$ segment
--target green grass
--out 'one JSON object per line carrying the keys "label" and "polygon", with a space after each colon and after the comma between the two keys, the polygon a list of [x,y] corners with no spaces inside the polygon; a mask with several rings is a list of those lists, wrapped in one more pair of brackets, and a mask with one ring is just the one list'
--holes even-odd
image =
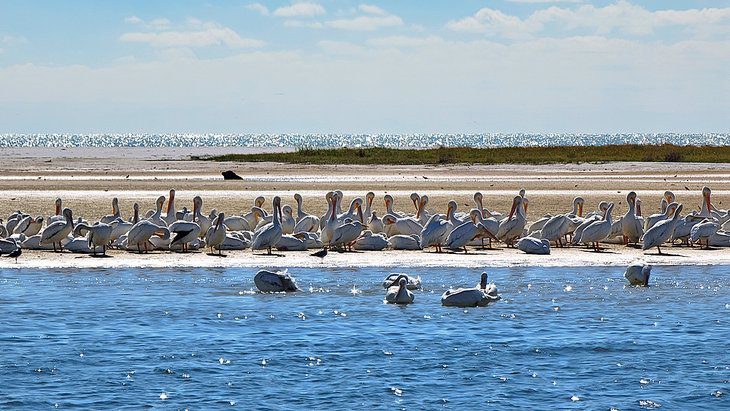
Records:
{"label": "green grass", "polygon": [[363,164],[433,165],[444,164],[538,164],[624,161],[635,162],[700,162],[715,163],[730,162],[730,146],[717,147],[711,146],[678,146],[666,144],[660,145],[567,146],[561,147],[479,148],[458,147],[448,148],[442,147],[430,149],[354,148],[322,149],[302,148],[289,153],[243,154],[232,154],[201,158],[213,161],[272,162],[303,164]]}

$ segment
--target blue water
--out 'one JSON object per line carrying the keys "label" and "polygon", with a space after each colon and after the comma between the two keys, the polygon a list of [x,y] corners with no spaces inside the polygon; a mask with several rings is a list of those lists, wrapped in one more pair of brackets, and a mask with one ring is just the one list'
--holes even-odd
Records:
{"label": "blue water", "polygon": [[292,272],[305,292],[287,295],[262,295],[251,292],[253,269],[0,270],[0,408],[165,408],[334,408],[483,409],[487,407],[543,409],[630,409],[660,407],[667,409],[730,409],[730,278],[727,267],[654,267],[651,288],[625,287],[621,268],[514,268],[489,270],[504,299],[486,308],[464,309],[440,307],[440,294],[450,285],[473,285],[480,272],[454,268],[409,271],[422,276],[425,290],[416,292],[416,303],[406,307],[384,305],[381,282],[388,269],[297,269]]}
{"label": "blue water", "polygon": [[441,146],[494,147],[544,146],[634,144],[658,144],[669,143],[679,145],[706,145],[721,146],[730,145],[730,134],[716,133],[694,134],[664,133],[598,134],[562,134],[558,133],[538,134],[516,133],[512,134],[490,133],[488,134],[360,134],[356,135],[344,134],[0,134],[0,148],[13,147],[229,147],[233,146],[256,147],[317,147],[321,148],[344,147],[367,147],[376,146],[402,148],[423,148]]}

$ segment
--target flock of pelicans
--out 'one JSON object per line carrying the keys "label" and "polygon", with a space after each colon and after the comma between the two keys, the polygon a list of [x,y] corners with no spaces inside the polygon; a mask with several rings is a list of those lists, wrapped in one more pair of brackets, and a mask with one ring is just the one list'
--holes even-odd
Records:
{"label": "flock of pelicans", "polygon": [[24,249],[106,254],[106,248],[111,247],[144,253],[153,250],[187,251],[209,247],[211,255],[222,255],[222,250],[259,250],[302,251],[310,249],[363,250],[421,250],[433,247],[438,253],[444,249],[467,252],[467,246],[483,247],[497,241],[531,254],[549,254],[552,246],[586,245],[596,251],[601,251],[600,243],[639,244],[645,250],[656,247],[661,255],[661,246],[678,242],[689,245],[723,247],[730,246],[730,212],[715,208],[711,200],[711,190],[705,186],[702,191],[702,202],[698,209],[682,216],[683,207],[672,192],[666,191],[660,201],[660,213],[644,217],[641,212],[641,201],[633,191],[627,194],[628,211],[624,215],[613,218],[614,203],[601,201],[595,211],[583,215],[584,199],[575,197],[569,212],[544,216],[528,225],[527,214],[529,201],[523,189],[513,199],[511,209],[507,215],[485,208],[482,194],[478,192],[473,195],[474,207],[467,213],[458,213],[456,200],[449,201],[445,215],[427,210],[428,195],[410,195],[413,205],[412,211],[396,210],[392,196],[384,195],[385,213],[380,217],[373,207],[375,193],[353,199],[346,210],[342,209],[343,195],[339,190],[325,194],[329,210],[321,216],[304,211],[302,196],[295,193],[296,209],[288,205],[281,206],[281,197],[273,197],[271,213],[264,208],[265,199],[259,196],[249,211],[236,216],[213,210],[204,215],[202,197],[194,196],[192,211],[176,209],[175,190],[170,190],[169,197],[159,196],[155,208],[141,215],[139,204],[135,203],[133,215],[129,220],[122,217],[117,198],[112,199],[112,214],[89,221],[81,217],[75,218],[71,209],[63,208],[61,198],[55,200],[55,214],[46,218],[16,211],[4,222],[0,218],[0,253],[17,257]]}

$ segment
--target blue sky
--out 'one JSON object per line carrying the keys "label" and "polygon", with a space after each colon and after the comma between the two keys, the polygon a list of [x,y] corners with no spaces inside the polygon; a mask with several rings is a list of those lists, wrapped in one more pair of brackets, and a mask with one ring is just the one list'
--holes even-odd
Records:
{"label": "blue sky", "polygon": [[357,1],[332,0],[314,1],[3,1],[0,9],[0,132],[352,132],[356,133],[469,132],[730,132],[730,1],[630,0],[596,1],[567,0]]}

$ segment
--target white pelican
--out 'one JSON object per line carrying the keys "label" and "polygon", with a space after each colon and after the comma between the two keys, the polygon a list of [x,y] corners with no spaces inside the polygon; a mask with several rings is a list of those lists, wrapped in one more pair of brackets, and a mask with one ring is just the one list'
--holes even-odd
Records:
{"label": "white pelican", "polygon": [[[227,232],[224,241],[217,248],[220,250],[243,250],[247,249],[250,245],[250,239],[246,238],[241,232]],[[196,242],[191,243],[194,245],[198,244],[198,246],[203,242]]]}
{"label": "white pelican", "polygon": [[[332,204],[335,199],[335,192],[331,191],[325,194],[325,199],[327,203],[327,212],[321,216],[320,221],[320,228],[323,232],[326,225],[331,219],[333,211],[333,206]],[[336,215],[335,218],[336,220]]]}
{"label": "white pelican", "polygon": [[365,209],[363,213],[365,220],[369,220],[373,211],[372,206],[375,196],[375,194],[371,191],[366,194],[365,199]]}
{"label": "white pelican", "polygon": [[169,196],[167,209],[165,214],[161,217],[165,222],[167,226],[178,220],[177,219],[177,213],[175,209],[175,190],[171,189],[169,192]]}
{"label": "white pelican", "polygon": [[651,265],[646,264],[639,262],[635,262],[628,266],[623,276],[628,280],[631,285],[648,286],[652,267]]}
{"label": "white pelican", "polygon": [[328,206],[327,219],[322,222],[323,224],[320,238],[324,244],[328,244],[331,237],[335,230],[341,223],[337,219],[335,209],[337,199],[335,194],[326,196],[328,202]]}
{"label": "white pelican", "polygon": [[483,196],[481,192],[476,192],[473,197],[474,202],[477,209],[481,212],[484,219],[495,218],[493,219],[499,220],[504,217],[501,213],[490,210],[483,205]]}
{"label": "white pelican", "polygon": [[643,234],[643,220],[640,216],[641,213],[640,208],[640,201],[637,207],[637,194],[632,190],[626,197],[629,208],[625,215],[621,219],[621,227],[624,240],[624,244],[635,243],[633,244],[638,244],[640,239]]}
{"label": "white pelican", "polygon": [[[470,215],[472,220],[475,224],[480,223],[486,228],[489,233],[494,233],[498,232],[500,223],[494,217],[484,218],[483,214],[477,209],[471,209]],[[483,249],[484,245],[484,238],[489,238],[489,246],[491,249],[493,237],[482,235],[475,237],[480,240],[480,244]]]}
{"label": "white pelican", "polygon": [[384,225],[382,221],[377,215],[375,211],[371,211],[371,216],[368,221],[368,228],[371,232],[375,234],[379,234],[384,232]]}
{"label": "white pelican", "polygon": [[305,251],[308,249],[307,238],[305,237],[306,233],[299,233],[294,235],[288,234],[283,234],[279,241],[278,241],[275,247],[278,251]]}
{"label": "white pelican", "polygon": [[201,238],[206,234],[211,225],[211,221],[209,218],[202,214],[203,206],[203,199],[199,196],[195,196],[193,199],[194,211],[191,217],[192,221],[198,223],[201,229]]}
{"label": "white pelican", "polygon": [[443,306],[468,307],[486,306],[490,303],[501,299],[494,284],[487,284],[487,273],[483,272],[481,276],[480,284],[476,287],[470,288],[449,289],[442,295],[441,302]]}
{"label": "white pelican", "polygon": [[382,284],[383,288],[387,289],[394,286],[398,286],[400,278],[406,278],[407,282],[407,289],[412,290],[416,290],[422,288],[421,277],[414,277],[404,273],[390,273],[384,280]]}
{"label": "white pelican", "polygon": [[292,214],[292,209],[290,205],[286,205],[282,207],[281,223],[282,227],[282,234],[292,234],[295,232],[295,228],[296,222]]}
{"label": "white pelican", "polygon": [[121,217],[121,214],[119,206],[119,201],[117,197],[112,198],[112,214],[104,216],[100,219],[101,224],[102,223],[109,224],[116,219]]}
{"label": "white pelican", "polygon": [[23,234],[27,237],[33,236],[39,233],[42,227],[44,218],[42,216],[38,216],[34,218],[28,215],[19,221],[15,226],[13,230],[13,234]]}
{"label": "white pelican", "polygon": [[265,216],[267,215],[266,211],[261,208],[265,202],[265,198],[259,195],[254,201],[254,205],[249,213],[247,213],[242,216],[247,222],[250,229],[254,229],[257,225],[258,221],[258,217],[255,211],[254,212],[254,207],[260,209],[260,215]]}
{"label": "white pelican", "polygon": [[608,237],[611,231],[612,222],[612,218],[611,214],[614,207],[614,203],[609,203],[607,210],[603,219],[592,223],[583,229],[579,242],[590,245],[592,242],[594,251],[600,251],[599,243]]}
{"label": "white pelican", "polygon": [[406,235],[419,234],[424,227],[413,217],[398,217],[392,214],[387,214],[382,218],[385,233],[390,237],[396,235]]}
{"label": "white pelican", "polygon": [[643,244],[641,249],[645,250],[656,247],[661,255],[661,248],[659,247],[670,239],[674,231],[674,229],[679,220],[680,214],[683,207],[681,204],[671,203],[670,205],[675,205],[674,217],[657,222],[654,226],[647,230],[642,238]]}
{"label": "white pelican", "polygon": [[693,243],[698,242],[702,247],[702,239],[704,241],[706,248],[709,248],[709,241],[710,237],[714,236],[720,228],[720,224],[714,219],[706,218],[699,223],[694,225],[691,230],[690,235],[690,239]]}
{"label": "white pelican", "polygon": [[500,223],[499,229],[496,234],[496,238],[504,242],[509,246],[513,246],[514,240],[522,235],[527,221],[526,218],[526,207],[524,204],[524,198],[521,196],[514,196],[512,207],[508,217]]}
{"label": "white pelican", "polygon": [[364,230],[361,234],[359,238],[354,242],[353,247],[356,251],[357,250],[380,251],[388,247],[389,243],[385,236],[382,234],[374,234],[369,230]]}
{"label": "white pelican", "polygon": [[430,218],[430,213],[425,209],[429,201],[429,197],[425,194],[419,197],[418,202],[418,208],[415,217],[416,221],[423,226],[424,226]]}
{"label": "white pelican", "polygon": [[167,224],[162,218],[162,208],[164,204],[165,200],[165,196],[159,196],[156,202],[156,211],[150,216],[146,219],[154,224],[160,226],[167,226]]}
{"label": "white pelican", "polygon": [[88,246],[95,256],[98,247],[102,247],[102,255],[106,255],[106,247],[110,242],[113,229],[111,225],[103,223],[97,223],[93,225],[90,225],[83,223],[76,225],[76,226],[73,232],[73,236],[77,237],[86,235],[88,242]]}
{"label": "white pelican", "polygon": [[189,251],[189,244],[193,242],[199,238],[201,230],[200,224],[190,221],[176,220],[168,226],[171,233],[172,239],[170,243],[170,248],[172,249],[180,247],[183,253]]}
{"label": "white pelican", "polygon": [[384,201],[386,208],[386,214],[390,214],[400,218],[404,217],[406,216],[402,213],[396,212],[393,210],[394,203],[394,199],[390,194],[386,194],[384,197]]}
{"label": "white pelican", "polygon": [[407,285],[408,281],[404,276],[399,279],[398,285],[388,288],[385,298],[385,302],[393,304],[409,304],[414,302],[414,294],[407,289]]}
{"label": "white pelican", "polygon": [[49,217],[47,221],[49,225],[55,222],[60,221],[62,222],[65,221],[65,217],[62,214],[62,202],[61,198],[56,198],[55,203],[55,213],[54,215]]}
{"label": "white pelican", "polygon": [[271,250],[278,242],[281,239],[282,233],[280,218],[281,209],[280,198],[276,195],[273,200],[273,208],[274,206],[272,223],[264,226],[258,229],[254,232],[251,248],[253,251],[267,249],[270,256]]}
{"label": "white pelican", "polygon": [[362,199],[358,197],[352,200],[348,209],[348,211],[337,216],[337,220],[341,222],[347,219],[353,220],[357,220],[363,223],[363,219],[359,217],[358,212],[362,205]]}
{"label": "white pelican", "polygon": [[304,212],[302,208],[303,200],[301,195],[297,193],[294,196],[295,200],[297,203],[297,221],[293,231],[294,233],[303,232],[317,232],[320,227],[320,218],[314,215]]}
{"label": "white pelican", "polygon": [[225,241],[226,237],[226,227],[223,222],[225,219],[225,213],[221,212],[216,218],[215,225],[211,225],[206,232],[205,237],[206,246],[210,249],[211,255],[214,248],[218,248],[218,254],[222,256],[222,251],[219,247]]}
{"label": "white pelican", "polygon": [[260,292],[268,293],[271,292],[294,292],[299,290],[293,277],[289,275],[287,271],[274,271],[260,270],[254,277],[254,283]]}
{"label": "white pelican", "polygon": [[[677,203],[671,202],[667,202],[666,197],[662,197],[662,213],[650,215],[645,221],[645,225],[644,230],[648,230],[660,221],[665,220],[671,218],[673,214],[676,209]],[[668,205],[664,206],[665,202]]]}
{"label": "white pelican", "polygon": [[[356,220],[357,221],[347,222],[335,228],[331,236],[328,241],[328,245],[331,247],[335,247],[352,248],[352,243],[358,238],[365,227],[361,222]],[[359,218],[362,219],[362,214],[359,203],[356,207],[358,211]],[[345,221],[349,221],[349,217],[348,219]]]}
{"label": "white pelican", "polygon": [[234,215],[235,216],[229,216],[225,218],[224,223],[228,230],[233,231],[250,231],[251,229],[248,223],[247,219],[242,216],[238,216]]}
{"label": "white pelican", "polygon": [[57,251],[56,244],[58,244],[58,251],[62,250],[61,241],[67,237],[72,232],[74,224],[73,221],[72,210],[68,208],[63,209],[63,216],[65,217],[65,221],[56,221],[48,225],[41,233],[41,245],[52,243],[53,244],[54,252]]}
{"label": "white pelican", "polygon": [[142,254],[142,245],[144,245],[145,252],[148,252],[150,243],[149,240],[154,234],[165,240],[170,238],[170,230],[165,226],[158,225],[148,220],[141,220],[132,227],[127,234],[127,249],[132,249],[136,247],[139,253]]}
{"label": "white pelican", "polygon": [[388,241],[392,249],[397,250],[421,250],[420,244],[420,240],[419,236],[415,234],[411,235],[407,235],[399,234],[400,235],[395,235],[388,238]]}
{"label": "white pelican", "polygon": [[18,239],[10,237],[12,238],[0,239],[0,254],[9,254],[14,252],[22,246],[18,244]]}
{"label": "white pelican", "polygon": [[450,222],[442,218],[441,214],[433,214],[430,218],[420,233],[420,245],[423,250],[434,245],[437,252],[441,252],[441,245],[446,242],[448,235],[452,231],[453,226]]}
{"label": "white pelican", "polygon": [[50,244],[41,244],[41,237],[40,233],[35,235],[27,238],[21,242],[21,246],[23,249],[36,250],[53,250],[53,246]]}
{"label": "white pelican", "polygon": [[475,224],[473,221],[468,221],[458,226],[451,231],[447,237],[446,241],[443,245],[452,250],[458,250],[463,248],[465,254],[467,251],[466,245],[471,241],[478,236],[485,236],[493,239],[497,239],[483,224],[479,223]]}
{"label": "white pelican", "polygon": [[532,254],[545,255],[550,254],[550,243],[548,239],[542,239],[528,236],[520,238],[516,245],[518,249],[528,254]]}
{"label": "white pelican", "polygon": [[575,197],[573,201],[573,207],[570,213],[556,215],[548,219],[540,230],[540,237],[547,240],[555,242],[558,247],[563,247],[562,239],[571,232],[573,232],[582,221],[582,214],[584,201],[582,197]]}

